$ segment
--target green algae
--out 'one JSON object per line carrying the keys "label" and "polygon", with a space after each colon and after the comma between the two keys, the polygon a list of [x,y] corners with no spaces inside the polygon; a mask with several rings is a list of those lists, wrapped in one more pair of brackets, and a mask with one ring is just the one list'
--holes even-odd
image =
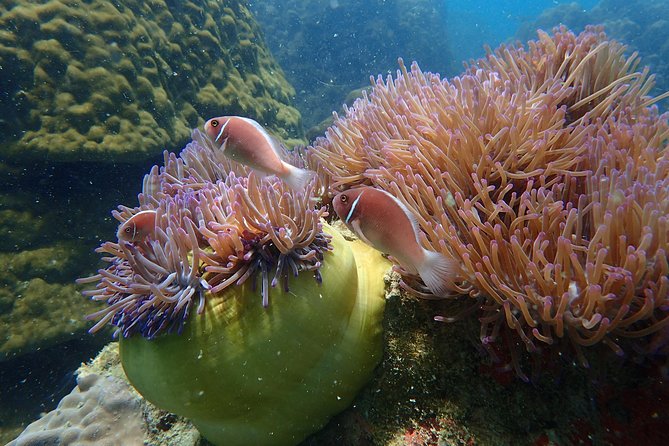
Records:
{"label": "green algae", "polygon": [[[99,242],[98,235],[114,233],[115,224],[108,215],[109,208],[119,201],[119,189],[107,187],[112,181],[135,186],[146,168],[126,166],[120,171],[100,171],[94,166],[59,165],[39,168],[1,165],[0,210],[0,231],[4,234],[0,239],[0,287],[3,291],[0,300],[0,362],[36,350],[79,336],[88,336],[85,332],[91,325],[82,318],[96,307],[79,293],[80,288],[73,285],[74,279],[94,273],[99,261],[93,250]],[[40,305],[48,311],[36,313]]]}
{"label": "green algae", "polygon": [[5,310],[0,316],[0,360],[4,360],[11,356],[50,346],[69,339],[76,335],[84,333],[88,325],[81,315],[81,311],[88,312],[93,311],[95,307],[92,302],[82,302],[81,295],[73,284],[67,284],[49,283],[40,278],[33,278],[29,280],[17,283],[11,293],[6,293],[0,300]]}
{"label": "green algae", "polygon": [[52,245],[31,249],[27,249],[17,253],[0,253],[0,282],[2,289],[0,296],[0,362],[12,356],[53,345],[85,332],[89,324],[83,318],[84,313],[94,311],[96,305],[81,298],[80,289],[72,283],[72,278],[81,273],[81,261],[92,257],[87,253],[81,253],[81,248],[75,242],[59,242]]}

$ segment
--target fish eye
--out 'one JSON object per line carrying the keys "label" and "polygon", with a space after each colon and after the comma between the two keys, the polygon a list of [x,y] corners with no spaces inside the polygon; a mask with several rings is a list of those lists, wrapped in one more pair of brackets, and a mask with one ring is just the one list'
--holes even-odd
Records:
{"label": "fish eye", "polygon": [[126,227],[124,231],[125,233],[130,234],[132,230],[130,227]]}
{"label": "fish eye", "polygon": [[215,128],[218,127],[219,123],[218,120],[212,120],[211,122],[211,126]]}
{"label": "fish eye", "polygon": [[348,196],[344,194],[340,196],[340,201],[343,203],[347,203],[348,199]]}

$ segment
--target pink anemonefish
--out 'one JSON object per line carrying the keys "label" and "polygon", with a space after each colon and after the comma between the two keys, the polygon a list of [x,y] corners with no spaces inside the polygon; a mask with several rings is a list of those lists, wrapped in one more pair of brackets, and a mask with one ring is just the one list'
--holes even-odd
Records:
{"label": "pink anemonefish", "polygon": [[280,178],[295,190],[303,189],[312,177],[312,172],[291,165],[283,161],[280,157],[280,143],[274,138],[257,122],[249,118],[234,116],[225,116],[209,119],[204,126],[204,131],[213,142],[220,145],[221,150],[228,158],[250,167],[262,175],[268,175],[273,174]]}
{"label": "pink anemonefish", "polygon": [[371,246],[394,257],[405,270],[412,274],[418,274],[433,294],[437,296],[446,295],[457,274],[458,266],[455,260],[438,253],[423,248],[418,241],[419,227],[415,217],[408,208],[395,197],[384,191],[371,187],[359,187],[339,193],[333,199],[334,210],[346,225],[362,240]]}
{"label": "pink anemonefish", "polygon": [[156,210],[145,210],[139,212],[118,226],[117,237],[119,241],[133,242],[144,241],[149,236],[153,237],[155,229],[156,219]]}

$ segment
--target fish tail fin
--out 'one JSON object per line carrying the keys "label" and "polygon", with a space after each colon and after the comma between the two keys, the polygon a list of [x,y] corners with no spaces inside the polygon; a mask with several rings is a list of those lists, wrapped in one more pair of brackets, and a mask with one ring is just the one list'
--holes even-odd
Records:
{"label": "fish tail fin", "polygon": [[315,172],[293,166],[287,163],[285,163],[287,167],[287,173],[280,178],[287,183],[289,187],[295,190],[301,190],[305,189],[310,180],[312,179],[315,174]]}
{"label": "fish tail fin", "polygon": [[425,250],[424,260],[418,269],[418,273],[426,285],[435,296],[444,296],[448,295],[452,288],[459,270],[459,264],[455,259],[433,251]]}

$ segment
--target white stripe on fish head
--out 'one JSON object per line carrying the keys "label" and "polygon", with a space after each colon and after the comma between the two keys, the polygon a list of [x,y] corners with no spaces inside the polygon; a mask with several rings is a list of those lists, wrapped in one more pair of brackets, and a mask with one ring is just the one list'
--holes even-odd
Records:
{"label": "white stripe on fish head", "polygon": [[[228,118],[225,123],[225,124],[222,125],[220,130],[215,140],[216,141],[218,141],[221,137],[225,129],[232,118]],[[222,147],[225,142],[225,141],[221,144]],[[227,141],[227,138],[226,139]]]}
{"label": "white stripe on fish head", "polygon": [[345,224],[349,224],[352,216],[358,204],[360,199],[364,193],[364,191],[362,191],[354,201],[345,220]]}

